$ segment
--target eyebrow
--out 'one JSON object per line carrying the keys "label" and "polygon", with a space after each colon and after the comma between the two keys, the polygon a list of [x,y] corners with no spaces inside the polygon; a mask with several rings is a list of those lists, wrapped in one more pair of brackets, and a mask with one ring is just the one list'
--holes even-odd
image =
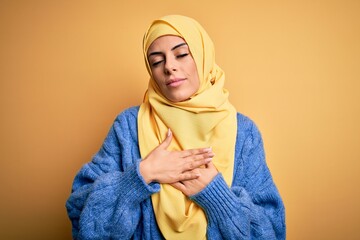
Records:
{"label": "eyebrow", "polygon": [[[182,43],[181,43],[177,45],[172,48],[171,47],[171,51],[172,51],[182,46],[187,45],[187,44],[188,43],[184,42]],[[149,57],[153,55],[158,55],[163,53],[161,52],[152,52],[147,56]]]}

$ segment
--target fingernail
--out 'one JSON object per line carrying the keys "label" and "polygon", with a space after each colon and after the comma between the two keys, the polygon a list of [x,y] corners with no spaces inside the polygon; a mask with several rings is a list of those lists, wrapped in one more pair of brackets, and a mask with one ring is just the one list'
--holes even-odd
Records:
{"label": "fingernail", "polygon": [[212,147],[208,147],[210,148],[205,148],[206,153],[207,152],[211,152],[212,151]]}
{"label": "fingernail", "polygon": [[170,129],[169,127],[167,134],[168,138],[172,133]]}
{"label": "fingernail", "polygon": [[208,163],[212,161],[212,158],[207,158],[206,161],[206,163]]}

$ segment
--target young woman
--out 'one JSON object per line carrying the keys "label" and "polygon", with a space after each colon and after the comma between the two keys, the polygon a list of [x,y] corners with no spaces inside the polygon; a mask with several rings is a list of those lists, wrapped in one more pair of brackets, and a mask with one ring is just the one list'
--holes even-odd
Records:
{"label": "young woman", "polygon": [[150,77],[149,85],[142,105],[125,110],[116,119],[100,150],[89,163],[83,166],[74,181],[72,193],[66,205],[73,227],[73,238],[78,239],[272,239],[285,239],[285,215],[283,203],[265,161],[262,138],[255,124],[248,118],[237,112],[228,99],[228,92],[224,88],[225,77],[221,68],[215,64],[213,43],[203,28],[193,19],[177,15],[170,15],[154,21],[146,32],[143,41],[144,57]]}

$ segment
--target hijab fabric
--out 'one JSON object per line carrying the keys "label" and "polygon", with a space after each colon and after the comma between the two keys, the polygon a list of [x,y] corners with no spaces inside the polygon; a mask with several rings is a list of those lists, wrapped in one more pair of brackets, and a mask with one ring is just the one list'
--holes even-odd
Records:
{"label": "hijab fabric", "polygon": [[[212,42],[208,35],[198,22],[188,17],[177,15],[169,15],[154,21],[144,35],[143,44],[143,50],[145,61],[150,77],[148,88],[138,114],[138,126],[139,142],[141,157],[144,158],[165,139],[169,127],[174,135],[168,151],[182,150],[207,147],[211,146],[215,155],[212,161],[230,187],[233,175],[235,145],[237,128],[236,119],[236,110],[230,103],[228,99],[228,92],[224,87],[225,75],[221,68],[216,65],[214,47]],[[152,42],[163,35],[174,35],[183,38],[186,42],[196,65],[200,81],[200,86],[198,90],[189,100],[173,103],[164,97],[152,76],[150,67],[147,57],[147,51]],[[165,239],[206,239],[207,220],[203,210],[180,191],[167,184],[161,184],[161,190],[157,193],[152,195],[152,203],[158,225]]]}

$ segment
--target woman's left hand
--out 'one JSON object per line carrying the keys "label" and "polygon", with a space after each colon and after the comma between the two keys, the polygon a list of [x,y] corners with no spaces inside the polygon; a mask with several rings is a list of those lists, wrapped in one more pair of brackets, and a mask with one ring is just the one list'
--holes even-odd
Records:
{"label": "woman's left hand", "polygon": [[179,190],[185,194],[186,196],[190,196],[196,194],[205,188],[212,180],[218,173],[218,171],[212,162],[211,162],[207,164],[206,164],[204,168],[198,168],[199,171],[201,175],[197,178],[195,179],[178,182],[171,184],[173,187]]}

